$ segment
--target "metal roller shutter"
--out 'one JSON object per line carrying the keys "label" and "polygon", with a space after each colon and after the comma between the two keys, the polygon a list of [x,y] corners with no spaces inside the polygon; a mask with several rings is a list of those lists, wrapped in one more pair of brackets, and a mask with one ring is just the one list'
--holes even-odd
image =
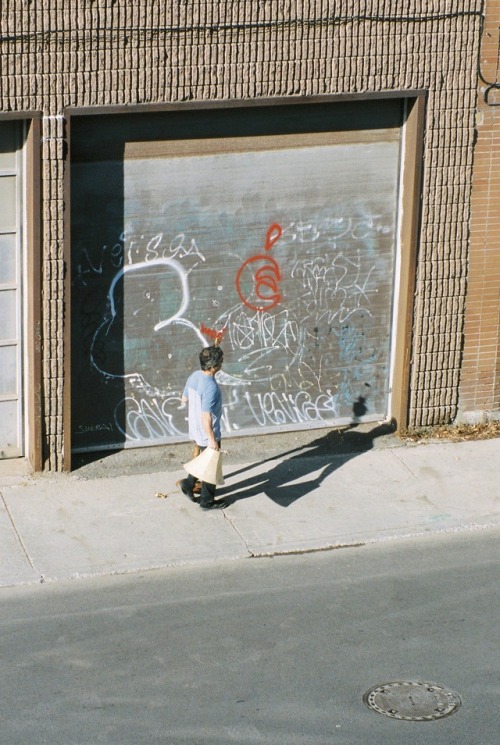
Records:
{"label": "metal roller shutter", "polygon": [[287,107],[211,113],[208,109],[174,116],[166,113],[119,121],[116,115],[73,127],[71,184],[72,320],[72,441],[74,451],[170,442],[187,438],[186,411],[180,407],[180,397],[187,374],[198,366],[198,352],[219,334],[225,354],[224,370],[217,377],[223,387],[225,436],[385,419],[389,412],[392,320],[397,252],[399,186],[402,113],[399,101],[379,101],[374,104]]}

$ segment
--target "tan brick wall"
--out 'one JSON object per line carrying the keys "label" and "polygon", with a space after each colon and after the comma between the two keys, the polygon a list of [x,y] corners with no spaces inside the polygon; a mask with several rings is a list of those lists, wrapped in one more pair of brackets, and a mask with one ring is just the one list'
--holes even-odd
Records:
{"label": "tan brick wall", "polygon": [[[464,332],[464,351],[460,392],[460,417],[464,419],[498,418],[500,414],[500,0],[488,0],[486,4],[485,26],[480,55],[481,74],[484,80],[479,81],[477,121],[477,142],[475,150],[473,184],[468,288]],[[499,88],[491,88],[486,84],[496,82]]]}
{"label": "tan brick wall", "polygon": [[420,425],[450,421],[457,411],[468,256],[468,240],[477,84],[476,65],[479,46],[483,0],[277,0],[190,0],[33,0],[2,0],[0,11],[0,111],[43,111],[43,301],[45,425],[48,447],[48,467],[58,469],[62,464],[63,306],[60,289],[63,279],[63,107],[265,97],[428,89],[421,238],[416,289],[410,409],[410,424]]}

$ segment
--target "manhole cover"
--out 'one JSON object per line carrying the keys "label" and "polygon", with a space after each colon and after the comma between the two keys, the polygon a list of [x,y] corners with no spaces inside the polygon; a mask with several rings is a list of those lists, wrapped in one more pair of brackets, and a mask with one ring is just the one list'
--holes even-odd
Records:
{"label": "manhole cover", "polygon": [[363,696],[363,700],[368,707],[381,714],[395,719],[411,721],[430,721],[445,717],[457,711],[461,704],[461,699],[457,694],[432,683],[403,681],[397,681],[376,686],[370,690]]}

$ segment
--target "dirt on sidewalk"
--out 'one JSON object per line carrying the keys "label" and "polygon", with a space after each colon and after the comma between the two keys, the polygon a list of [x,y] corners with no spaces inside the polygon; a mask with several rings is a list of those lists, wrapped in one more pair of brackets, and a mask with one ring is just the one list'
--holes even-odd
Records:
{"label": "dirt on sidewalk", "polygon": [[403,440],[415,442],[427,439],[457,441],[490,439],[500,437],[500,421],[491,421],[486,423],[470,424],[444,425],[416,428],[409,430],[403,430],[396,434]]}

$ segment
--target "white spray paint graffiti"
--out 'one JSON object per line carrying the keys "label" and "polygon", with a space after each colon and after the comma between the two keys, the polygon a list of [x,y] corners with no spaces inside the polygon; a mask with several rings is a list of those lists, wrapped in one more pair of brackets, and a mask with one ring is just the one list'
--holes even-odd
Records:
{"label": "white spray paint graffiti", "polygon": [[304,307],[306,314],[302,317],[303,322],[314,315],[318,320],[323,319],[328,323],[333,323],[337,318],[340,323],[345,322],[353,314],[362,310],[371,316],[370,299],[367,293],[370,278],[375,269],[374,265],[363,267],[359,249],[355,261],[339,253],[332,258],[326,255],[299,260],[292,266],[291,276],[300,280],[304,291],[300,296],[300,300]]}
{"label": "white spray paint graffiti", "polygon": [[[138,398],[134,396],[128,396],[118,404],[115,418],[115,422],[118,429],[126,439],[131,441],[152,440],[160,440],[174,436],[183,436],[184,430],[175,425],[173,412],[180,407],[180,396],[165,397],[159,401],[157,397],[147,398]],[[126,413],[123,427],[122,423],[122,408]]]}
{"label": "white spray paint graffiti", "polygon": [[[251,428],[333,422],[360,396],[360,385],[371,386],[372,368],[378,359],[378,351],[364,339],[364,325],[373,319],[379,272],[372,247],[380,236],[390,236],[390,230],[377,215],[360,218],[330,218],[314,222],[289,222],[272,248],[274,257],[279,257],[282,279],[282,297],[276,307],[256,311],[242,302],[234,302],[234,275],[245,255],[236,254],[224,264],[223,283],[193,295],[192,286],[203,289],[200,271],[206,272],[219,259],[200,247],[199,237],[180,232],[169,240],[165,232],[135,233],[130,224],[113,246],[103,246],[100,255],[94,257],[83,247],[76,271],[77,282],[85,288],[92,278],[111,277],[106,294],[106,310],[96,324],[94,312],[87,324],[95,323],[88,350],[90,366],[106,384],[122,380],[125,394],[116,402],[114,427],[130,442],[153,442],[186,435],[186,413],[180,408],[181,380],[193,355],[213,340],[201,331],[204,319],[211,318],[211,327],[228,330],[223,342],[228,368],[217,377],[225,387],[224,426],[229,433]],[[99,424],[79,424],[74,434],[83,434]],[[112,349],[119,348],[126,358],[113,362]],[[173,383],[168,370],[177,370],[178,379]]]}
{"label": "white spray paint graffiti", "polygon": [[[179,281],[181,289],[181,299],[180,304],[176,311],[168,317],[158,321],[149,331],[153,334],[168,326],[178,324],[188,327],[198,338],[201,345],[206,345],[207,341],[197,327],[188,319],[183,317],[189,305],[189,290],[186,272],[180,264],[174,259],[155,258],[148,261],[125,265],[117,272],[112,281],[108,293],[108,313],[100,326],[96,329],[90,352],[90,365],[106,377],[115,377],[128,378],[131,384],[139,388],[146,390],[150,389],[142,374],[135,371],[121,374],[113,373],[99,365],[93,350],[97,341],[102,335],[108,336],[113,325],[117,320],[117,311],[115,293],[118,283],[124,280],[126,275],[132,278],[135,273],[140,273],[144,270],[149,271],[153,268],[160,268],[160,277],[163,269],[168,269],[168,276],[172,269]],[[136,309],[132,313],[136,316],[140,309]],[[149,301],[151,297],[147,295],[145,299]],[[170,281],[169,277],[166,281]]]}

